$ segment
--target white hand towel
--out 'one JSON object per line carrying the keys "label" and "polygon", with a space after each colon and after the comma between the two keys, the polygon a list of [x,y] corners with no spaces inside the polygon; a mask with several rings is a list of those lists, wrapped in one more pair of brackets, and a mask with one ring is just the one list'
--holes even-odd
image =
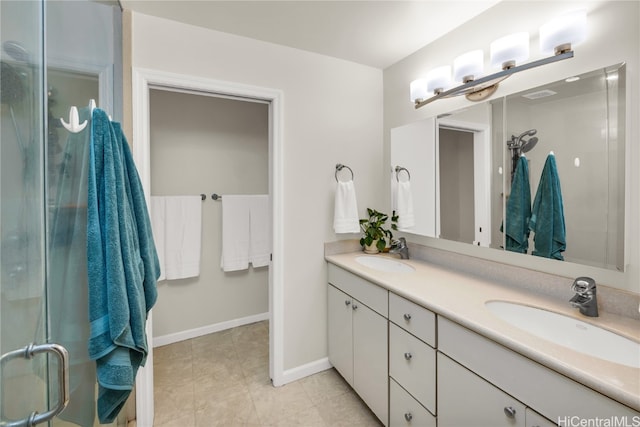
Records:
{"label": "white hand towel", "polygon": [[397,225],[400,230],[411,228],[415,226],[415,221],[411,186],[410,185],[410,181],[400,181],[397,186],[397,208],[396,213],[398,216],[398,221]]}
{"label": "white hand towel", "polygon": [[150,216],[153,235],[160,266],[161,274],[158,281],[164,280],[166,279],[165,268],[165,198],[157,196],[150,196]]}
{"label": "white hand towel", "polygon": [[200,272],[202,224],[202,201],[201,196],[167,196],[165,201],[165,273],[167,280],[181,279],[198,276]]}
{"label": "white hand towel", "polygon": [[250,197],[250,237],[249,260],[254,268],[268,266],[270,262],[271,254],[271,221],[269,197],[266,195],[256,195]]}
{"label": "white hand towel", "polygon": [[334,227],[335,233],[356,233],[360,232],[356,195],[353,181],[348,181],[346,182],[338,181],[335,195],[334,218]]}
{"label": "white hand towel", "polygon": [[222,199],[222,245],[221,268],[226,272],[248,269],[249,259],[250,237],[250,200],[247,196],[239,195],[225,195]]}

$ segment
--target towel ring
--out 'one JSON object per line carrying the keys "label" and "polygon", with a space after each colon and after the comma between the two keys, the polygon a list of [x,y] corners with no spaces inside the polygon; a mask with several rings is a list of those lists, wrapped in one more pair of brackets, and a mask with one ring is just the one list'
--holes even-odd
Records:
{"label": "towel ring", "polygon": [[400,166],[396,166],[395,168],[396,178],[396,179],[399,183],[399,176],[400,172],[404,171],[406,172],[408,177],[407,181],[410,181],[411,179],[410,172],[405,168]]}
{"label": "towel ring", "polygon": [[351,180],[355,179],[354,178],[354,174],[351,168],[348,166],[341,164],[337,163],[335,168],[336,168],[335,174],[334,174],[336,181],[336,182],[340,182],[338,178],[338,172],[340,171],[344,168],[348,169],[351,173]]}

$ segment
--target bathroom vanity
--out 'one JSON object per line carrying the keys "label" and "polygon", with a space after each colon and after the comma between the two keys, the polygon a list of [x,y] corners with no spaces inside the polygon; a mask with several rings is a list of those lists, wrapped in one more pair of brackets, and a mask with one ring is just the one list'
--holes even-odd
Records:
{"label": "bathroom vanity", "polygon": [[[504,283],[498,283],[418,260],[399,260],[382,255],[374,256],[390,263],[363,265],[362,252],[328,255],[328,318],[329,360],[386,426],[501,426],[640,425],[640,369],[609,361],[562,346],[522,330],[497,317],[485,306],[488,301],[504,301],[541,308],[596,325],[640,343],[640,321],[603,312],[600,317],[587,320],[565,302]],[[598,419],[611,424],[592,424]]]}

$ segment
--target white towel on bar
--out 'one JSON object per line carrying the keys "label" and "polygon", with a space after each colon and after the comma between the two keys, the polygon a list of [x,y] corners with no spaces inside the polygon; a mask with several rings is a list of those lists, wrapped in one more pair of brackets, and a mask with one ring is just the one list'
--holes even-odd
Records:
{"label": "white towel on bar", "polygon": [[167,280],[180,279],[199,276],[200,272],[202,229],[202,196],[170,196],[165,198],[165,217],[166,221],[165,238],[165,267]]}
{"label": "white towel on bar", "polygon": [[150,196],[150,216],[154,241],[159,262],[161,269],[161,274],[158,281],[164,280],[166,279],[164,259],[165,261],[165,198],[157,196]]}
{"label": "white towel on bar", "polygon": [[248,269],[249,260],[250,238],[250,201],[249,197],[241,195],[225,195],[222,198],[222,245],[221,268],[226,272]]}
{"label": "white towel on bar", "polygon": [[268,266],[271,259],[271,221],[269,195],[256,195],[250,197],[250,237],[249,260],[254,268]]}
{"label": "white towel on bar", "polygon": [[334,229],[335,233],[356,233],[360,232],[358,212],[356,196],[354,184],[352,180],[344,182],[340,180],[337,184],[335,195],[334,218]]}
{"label": "white towel on bar", "polygon": [[222,247],[221,268],[226,272],[248,269],[249,263],[255,268],[269,265],[271,258],[271,221],[269,195],[224,195],[222,199]]}
{"label": "white towel on bar", "polygon": [[174,280],[195,277],[200,275],[202,223],[202,201],[201,196],[151,196],[151,216],[154,239],[161,268],[161,276],[159,280]]}
{"label": "white towel on bar", "polygon": [[396,212],[398,219],[397,225],[399,230],[409,229],[415,226],[415,218],[414,213],[412,193],[410,181],[402,181],[397,183],[397,190],[396,199],[397,203]]}

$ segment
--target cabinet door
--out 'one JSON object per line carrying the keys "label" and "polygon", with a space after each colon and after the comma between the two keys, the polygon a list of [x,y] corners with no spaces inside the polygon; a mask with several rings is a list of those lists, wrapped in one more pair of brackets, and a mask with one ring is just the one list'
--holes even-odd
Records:
{"label": "cabinet door", "polygon": [[441,353],[438,353],[437,359],[438,391],[438,427],[490,427],[513,426],[525,427],[525,406],[515,399]]}
{"label": "cabinet door", "polygon": [[351,297],[331,285],[328,285],[328,347],[329,361],[345,379],[353,388],[353,354],[352,331],[352,302]]}
{"label": "cabinet door", "polygon": [[353,323],[354,382],[353,387],[379,419],[386,425],[388,424],[388,347],[387,319],[381,316],[354,298],[352,303]]}

